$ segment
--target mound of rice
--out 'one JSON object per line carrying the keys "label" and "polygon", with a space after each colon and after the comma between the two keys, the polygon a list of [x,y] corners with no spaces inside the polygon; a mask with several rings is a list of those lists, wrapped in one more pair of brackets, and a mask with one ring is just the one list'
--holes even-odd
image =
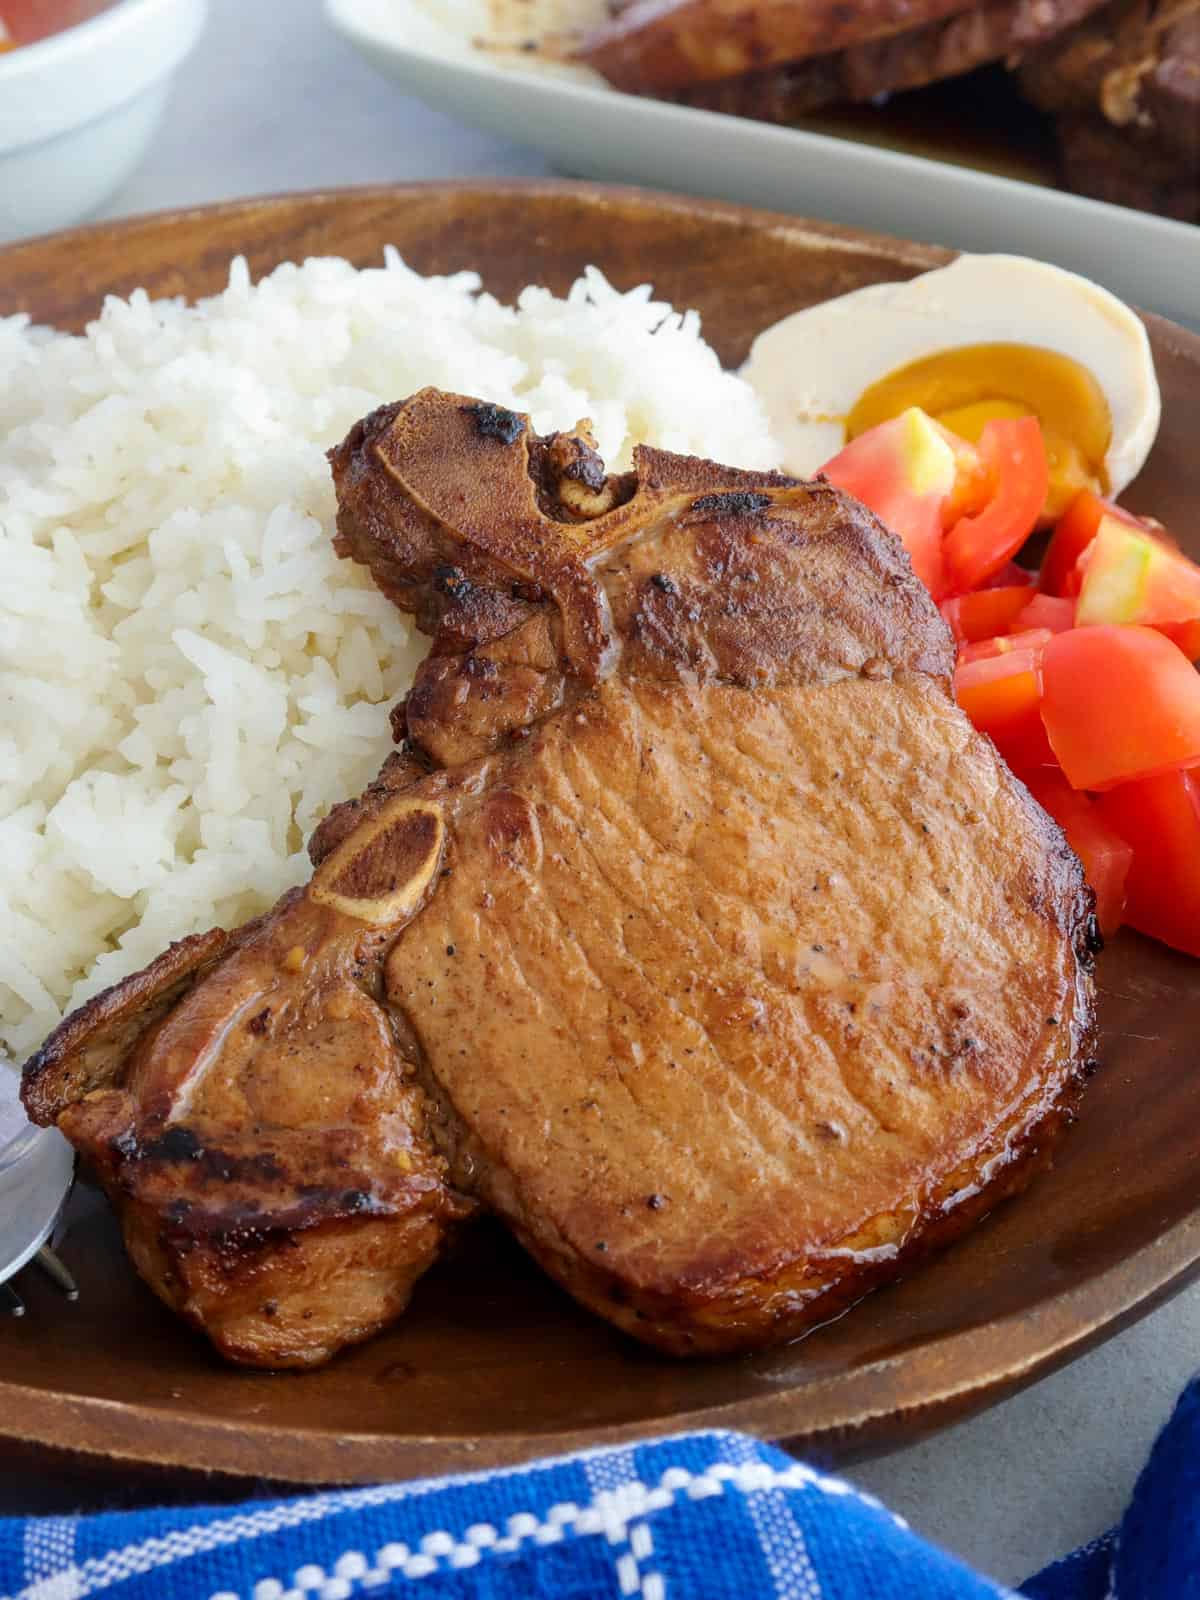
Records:
{"label": "mound of rice", "polygon": [[612,14],[608,0],[411,0],[400,6],[393,0],[355,0],[355,18],[358,26],[376,37],[394,40],[405,48],[420,50],[437,58],[457,60],[565,79],[608,89],[605,79],[597,72],[565,54],[577,40],[608,21]]}
{"label": "mound of rice", "polygon": [[283,266],[256,286],[236,260],[225,293],[198,304],[113,299],[81,338],[0,319],[0,1041],[19,1059],[70,1009],[191,931],[248,919],[308,873],[303,841],[333,803],[362,789],[389,750],[388,708],[403,694],[427,643],[330,544],[335,501],[323,452],[371,407],[434,383],[529,412],[542,432],[591,416],[604,457],[623,469],[637,440],[757,468],[773,465],[778,455],[753,391],[719,366],[693,312],[676,314],[643,287],[621,295],[592,270],[562,300],[530,287],[512,309],[481,293],[476,275],[422,279],[388,251],[383,268],[361,271],[336,258]]}

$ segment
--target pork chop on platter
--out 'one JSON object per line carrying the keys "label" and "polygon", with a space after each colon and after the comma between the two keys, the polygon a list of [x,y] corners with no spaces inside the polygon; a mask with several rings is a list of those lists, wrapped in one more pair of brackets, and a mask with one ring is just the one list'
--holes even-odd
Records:
{"label": "pork chop on platter", "polygon": [[[886,36],[850,44],[837,51],[777,63],[770,67],[658,91],[662,96],[705,109],[787,125],[834,105],[870,102],[960,76],[986,64],[1001,61],[1012,67],[1039,44],[1071,35],[1075,25],[1095,11],[1102,0],[985,0],[978,4]],[[605,47],[600,39],[594,47],[600,52]]]}
{"label": "pork chop on platter", "polygon": [[682,100],[709,109],[771,121],[790,121],[833,103],[862,101],[940,81],[1000,59],[1012,65],[1033,47],[1061,36],[1098,9],[1104,0],[881,0],[842,6],[825,0],[754,0],[632,0],[572,47],[572,52],[621,90]]}
{"label": "pork chop on platter", "polygon": [[1054,115],[1064,179],[1076,191],[1119,204],[1151,210],[1186,221],[1200,221],[1200,0],[1113,0],[1090,21],[1027,57],[1018,76],[1023,93],[1036,105]]}
{"label": "pork chop on platter", "polygon": [[119,1213],[133,1262],[157,1293],[234,1360],[267,1366],[310,1366],[395,1319],[454,1229],[480,1208],[494,1213],[576,1299],[639,1339],[675,1354],[730,1352],[796,1336],[955,1234],[1026,1181],[1071,1113],[1092,1040],[1093,900],[1064,837],[953,702],[951,638],[898,543],[862,506],[826,484],[741,472],[643,447],[629,475],[607,477],[585,430],[537,439],[523,416],[428,389],[366,418],[331,455],[339,502],[337,542],[434,640],[396,723],[400,746],[363,796],[334,810],[311,841],[315,876],[246,928],[192,937],[67,1019],[25,1069],[24,1100],[35,1121],[57,1124],[87,1157]]}

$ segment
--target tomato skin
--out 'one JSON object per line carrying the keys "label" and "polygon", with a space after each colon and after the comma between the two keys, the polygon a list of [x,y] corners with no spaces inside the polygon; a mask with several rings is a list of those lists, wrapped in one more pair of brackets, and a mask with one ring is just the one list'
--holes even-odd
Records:
{"label": "tomato skin", "polygon": [[1195,771],[1174,771],[1111,789],[1097,798],[1096,808],[1104,822],[1128,842],[1133,854],[1126,890],[1125,921],[1140,931],[1191,955],[1200,957],[1200,778]]}
{"label": "tomato skin", "polygon": [[958,665],[1023,651],[1031,651],[1040,670],[1041,655],[1052,634],[1048,629],[1033,629],[978,641],[964,643],[959,650]]}
{"label": "tomato skin", "polygon": [[1072,600],[1037,593],[1017,615],[1011,625],[1012,630],[1046,629],[1053,633],[1066,631],[1075,625],[1075,605]]}
{"label": "tomato skin", "polygon": [[1043,691],[1041,715],[1052,749],[1070,784],[1077,789],[1100,790],[1200,762],[1200,677],[1179,649],[1156,630],[1132,625],[1097,625],[1054,635],[1045,647],[1042,662]]}
{"label": "tomato skin", "polygon": [[945,571],[955,592],[973,590],[1014,556],[1036,525],[1044,504],[1049,482],[1048,465],[1040,425],[1035,416],[997,419],[986,424],[980,439],[979,454],[991,472],[995,488],[992,498],[977,515],[961,518],[947,534],[944,547]]}
{"label": "tomato skin", "polygon": [[1041,592],[1054,596],[1070,595],[1078,590],[1076,567],[1079,558],[1093,538],[1108,504],[1091,491],[1081,490],[1057,524],[1048,543],[1038,577],[1038,587]]}
{"label": "tomato skin", "polygon": [[1010,560],[981,583],[980,588],[1031,586],[1036,588],[1037,573],[1020,566],[1017,562]]}
{"label": "tomato skin", "polygon": [[1096,805],[1084,794],[1072,788],[1058,771],[1044,769],[1029,774],[1023,779],[1034,797],[1062,828],[1071,847],[1080,858],[1088,881],[1096,896],[1096,912],[1102,933],[1107,937],[1115,933],[1121,924],[1126,884],[1133,858],[1133,849],[1123,836],[1106,821]]}
{"label": "tomato skin", "polygon": [[1023,610],[1035,593],[1031,582],[1019,585],[986,588],[945,601],[940,609],[956,640],[969,643],[992,638],[1006,631],[1017,614]]}
{"label": "tomato skin", "polygon": [[1109,516],[1131,527],[1145,531],[1150,527],[1112,502],[1103,499],[1090,490],[1085,489],[1080,491],[1057,524],[1046,549],[1038,579],[1038,587],[1041,592],[1057,596],[1073,596],[1079,592],[1078,560],[1095,536],[1102,520]]}
{"label": "tomato skin", "polygon": [[957,702],[978,730],[989,735],[1007,761],[1018,769],[1033,768],[1054,762],[1040,714],[1042,683],[1038,646],[1024,647],[962,662],[956,669],[954,685]]}
{"label": "tomato skin", "polygon": [[859,435],[820,469],[829,482],[863,502],[906,547],[915,573],[937,602],[947,593],[943,557],[943,510],[954,489],[959,468],[958,454],[947,432],[915,407]]}
{"label": "tomato skin", "polygon": [[1200,618],[1193,621],[1157,624],[1157,631],[1161,632],[1175,644],[1189,660],[1195,662],[1200,659]]}
{"label": "tomato skin", "polygon": [[1079,625],[1129,622],[1153,626],[1192,622],[1200,618],[1200,568],[1153,532],[1133,527],[1119,519],[1105,515],[1093,539],[1077,561],[1079,585],[1076,614]]}

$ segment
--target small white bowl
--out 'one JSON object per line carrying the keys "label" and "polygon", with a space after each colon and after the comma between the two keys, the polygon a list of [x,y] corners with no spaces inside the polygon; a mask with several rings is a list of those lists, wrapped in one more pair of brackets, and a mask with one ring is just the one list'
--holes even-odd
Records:
{"label": "small white bowl", "polygon": [[0,54],[0,242],[56,229],[85,217],[121,185],[142,158],[159,125],[174,72],[197,41],[206,16],[207,0],[119,0],[90,19],[39,41]]}
{"label": "small white bowl", "polygon": [[75,1152],[57,1130],[34,1127],[26,1122],[18,1098],[20,1080],[13,1067],[0,1057],[0,1284],[28,1263],[49,1237],[72,1185]]}

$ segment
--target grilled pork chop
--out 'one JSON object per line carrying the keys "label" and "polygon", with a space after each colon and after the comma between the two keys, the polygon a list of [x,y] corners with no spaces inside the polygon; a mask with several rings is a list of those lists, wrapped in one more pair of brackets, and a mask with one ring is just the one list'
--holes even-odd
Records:
{"label": "grilled pork chop", "polygon": [[1030,55],[1020,68],[1021,89],[1042,109],[1058,114],[1094,114],[1132,138],[1159,142],[1179,157],[1180,176],[1195,176],[1200,162],[1200,0],[1115,0],[1085,24]]}
{"label": "grilled pork chop", "polygon": [[1055,115],[1061,165],[1066,182],[1077,191],[1119,204],[1153,210],[1183,220],[1200,221],[1200,0],[1114,0],[1089,22],[1027,57],[1018,76],[1022,90],[1036,105]]}
{"label": "grilled pork chop", "polygon": [[828,0],[758,0],[749,6],[738,0],[635,0],[581,41],[573,52],[621,90],[663,96],[712,109],[772,121],[789,121],[837,101],[862,101],[956,76],[1001,58],[1013,62],[1034,46],[1061,35],[1104,3],[1100,0],[909,0],[902,4],[830,5]]}
{"label": "grilled pork chop", "polygon": [[517,414],[431,390],[372,414],[333,453],[340,551],[368,564],[381,588],[435,639],[397,723],[404,742],[363,797],[336,809],[313,837],[314,878],[245,929],[191,938],[67,1020],[25,1069],[25,1105],[86,1153],[122,1217],[132,1259],[157,1293],[235,1360],[273,1366],[314,1364],[393,1319],[452,1228],[479,1205],[495,1212],[572,1295],[631,1334],[672,1353],[731,1351],[797,1335],[958,1231],[1024,1182],[1071,1111],[1093,1030],[1091,893],[1061,834],[952,702],[950,637],[897,541],[862,507],[833,488],[641,449],[631,474],[607,478],[585,431],[537,440]]}
{"label": "grilled pork chop", "polygon": [[578,54],[617,87],[634,92],[654,94],[749,73],[886,38],[970,9],[971,0],[862,0],[852,5],[835,0],[704,0],[633,0],[612,6],[613,16],[584,39]]}
{"label": "grilled pork chop", "polygon": [[884,37],[846,46],[838,51],[775,65],[768,69],[698,83],[675,91],[660,91],[668,98],[723,113],[788,124],[834,104],[860,103],[960,76],[985,64],[1003,60],[1011,67],[1035,46],[1070,34],[1075,25],[1096,10],[1102,0],[985,0],[964,10]]}

